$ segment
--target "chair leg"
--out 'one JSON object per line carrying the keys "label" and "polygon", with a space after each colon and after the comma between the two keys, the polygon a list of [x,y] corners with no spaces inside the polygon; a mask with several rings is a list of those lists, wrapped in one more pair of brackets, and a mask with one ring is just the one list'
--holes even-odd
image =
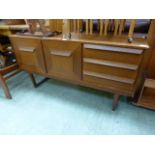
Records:
{"label": "chair leg", "polygon": [[114,112],[117,107],[119,102],[120,96],[119,94],[114,94],[114,98],[112,106],[112,109]]}
{"label": "chair leg", "polygon": [[31,73],[29,73],[29,75],[33,84],[34,87],[36,88],[46,81],[49,79],[47,78],[45,78],[37,83],[35,78],[33,74]]}
{"label": "chair leg", "polygon": [[0,75],[0,83],[4,91],[5,95],[8,99],[12,99],[12,96],[11,95],[8,87],[6,81],[3,77],[4,76]]}

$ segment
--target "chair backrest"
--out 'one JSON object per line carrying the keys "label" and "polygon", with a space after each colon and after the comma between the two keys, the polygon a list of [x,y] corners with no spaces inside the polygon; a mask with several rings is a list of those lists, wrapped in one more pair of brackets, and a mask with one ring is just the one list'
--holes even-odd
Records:
{"label": "chair backrest", "polygon": [[[148,28],[151,20],[147,20],[129,19],[68,19],[68,24],[71,33],[72,32],[78,32],[82,31],[89,35],[98,34],[101,36],[106,36],[110,34],[110,35],[117,36],[126,36],[129,38],[135,38],[133,37],[143,38],[147,36],[148,31],[147,26]],[[135,32],[135,27],[137,30],[136,26],[139,27],[140,31],[141,31],[142,27],[146,27],[145,29],[147,29],[145,33],[145,35],[142,29],[142,32],[136,33]],[[97,31],[93,30],[95,29],[95,26]],[[65,24],[67,22],[64,22],[64,26]]]}

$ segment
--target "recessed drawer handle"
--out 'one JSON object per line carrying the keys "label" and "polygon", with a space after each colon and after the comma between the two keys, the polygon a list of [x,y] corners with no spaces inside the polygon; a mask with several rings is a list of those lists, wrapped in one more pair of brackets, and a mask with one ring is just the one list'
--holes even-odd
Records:
{"label": "recessed drawer handle", "polygon": [[51,51],[50,54],[57,56],[70,57],[72,55],[73,51]]}
{"label": "recessed drawer handle", "polygon": [[29,52],[33,52],[37,49],[36,48],[32,47],[20,47],[19,50],[22,51]]}
{"label": "recessed drawer handle", "polygon": [[83,74],[87,76],[92,76],[98,78],[110,80],[118,82],[120,82],[128,84],[134,84],[135,80],[136,79],[132,79],[123,77],[119,77],[114,75],[110,75],[102,73],[97,73],[89,71],[84,71]]}
{"label": "recessed drawer handle", "polygon": [[143,50],[141,49],[128,48],[122,47],[118,47],[103,45],[89,44],[84,44],[84,48],[89,49],[106,50],[105,51],[121,52],[123,53],[138,54],[142,54],[143,52]]}
{"label": "recessed drawer handle", "polygon": [[85,58],[83,59],[84,63],[86,63],[98,65],[108,66],[112,67],[117,68],[127,69],[134,70],[134,71],[138,69],[139,66],[137,65],[131,64],[120,62],[111,61],[107,60],[100,60],[92,58]]}

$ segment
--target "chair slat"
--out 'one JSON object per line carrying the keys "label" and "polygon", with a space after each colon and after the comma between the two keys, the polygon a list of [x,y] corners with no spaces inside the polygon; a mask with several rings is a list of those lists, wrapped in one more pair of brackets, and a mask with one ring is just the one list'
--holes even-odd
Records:
{"label": "chair slat", "polygon": [[125,26],[126,20],[125,18],[123,21],[123,32],[125,30]]}
{"label": "chair slat", "polygon": [[105,37],[107,34],[108,29],[109,19],[105,19],[104,34]]}
{"label": "chair slat", "polygon": [[119,31],[119,35],[123,35],[122,34],[124,27],[124,19],[121,19],[120,22]]}
{"label": "chair slat", "polygon": [[111,24],[111,31],[114,32],[115,26],[115,21],[116,20],[112,19]]}
{"label": "chair slat", "polygon": [[76,28],[76,19],[74,19],[73,22],[73,30],[75,33],[77,29]]}
{"label": "chair slat", "polygon": [[66,34],[64,33],[68,33],[72,30],[71,29],[70,25],[71,27],[70,23],[70,19],[64,19],[63,22],[63,33]]}
{"label": "chair slat", "polygon": [[104,34],[103,33],[103,19],[100,19],[100,35]]}
{"label": "chair slat", "polygon": [[115,19],[115,25],[114,36],[116,36],[118,32],[119,22],[119,20],[117,19]]}
{"label": "chair slat", "polygon": [[77,31],[79,34],[80,30],[80,21],[81,20],[77,19]]}
{"label": "chair slat", "polygon": [[88,34],[89,30],[89,21],[90,20],[86,19],[86,34]]}
{"label": "chair slat", "polygon": [[129,31],[128,36],[128,38],[132,38],[134,33],[134,29],[136,24],[136,20],[134,19],[132,19],[131,22]]}
{"label": "chair slat", "polygon": [[94,20],[90,19],[90,33],[92,36],[93,32],[93,21]]}

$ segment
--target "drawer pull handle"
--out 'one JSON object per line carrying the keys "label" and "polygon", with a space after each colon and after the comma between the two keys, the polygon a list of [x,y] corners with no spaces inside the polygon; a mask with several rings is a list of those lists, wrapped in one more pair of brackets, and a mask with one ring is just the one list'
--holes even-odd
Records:
{"label": "drawer pull handle", "polygon": [[136,65],[125,63],[112,61],[106,60],[101,60],[89,58],[85,58],[82,60],[86,63],[98,65],[108,66],[112,67],[125,69],[136,70],[138,69],[138,65]]}
{"label": "drawer pull handle", "polygon": [[33,52],[37,49],[36,48],[32,47],[20,47],[19,50],[22,51],[29,52]]}
{"label": "drawer pull handle", "polygon": [[69,57],[72,55],[73,51],[52,51],[49,53],[56,56]]}
{"label": "drawer pull handle", "polygon": [[136,79],[131,79],[123,77],[119,77],[114,75],[110,75],[102,73],[97,73],[88,71],[84,71],[83,74],[87,76],[92,76],[98,78],[110,80],[118,82],[120,82],[128,84],[134,84],[135,80]]}
{"label": "drawer pull handle", "polygon": [[121,47],[117,47],[102,45],[88,44],[84,44],[84,48],[89,49],[106,50],[105,51],[121,52],[123,53],[138,54],[142,54],[143,52],[143,50],[141,49],[127,48]]}

